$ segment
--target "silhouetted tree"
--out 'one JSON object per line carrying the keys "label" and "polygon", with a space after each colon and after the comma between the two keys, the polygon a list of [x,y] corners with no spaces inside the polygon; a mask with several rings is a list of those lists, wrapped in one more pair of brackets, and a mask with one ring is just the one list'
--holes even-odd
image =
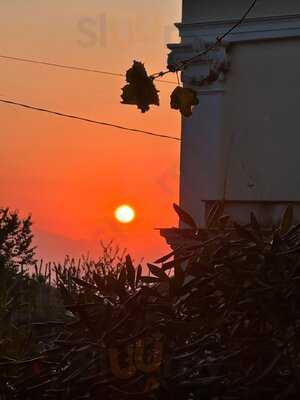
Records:
{"label": "silhouetted tree", "polygon": [[0,211],[0,271],[5,268],[13,270],[16,272],[23,272],[25,267],[33,265],[35,261],[34,259],[35,249],[32,244],[33,235],[31,229],[32,225],[32,221],[30,216],[24,219],[20,218],[17,212],[10,211],[9,208],[2,208]]}

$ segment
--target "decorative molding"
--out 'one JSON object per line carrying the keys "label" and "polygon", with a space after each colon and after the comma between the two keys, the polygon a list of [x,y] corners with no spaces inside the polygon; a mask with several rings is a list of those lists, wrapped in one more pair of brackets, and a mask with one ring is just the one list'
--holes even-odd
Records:
{"label": "decorative molding", "polygon": [[[226,37],[226,41],[232,43],[250,41],[285,38],[300,37],[300,14],[294,14],[296,15],[272,16],[250,18],[245,21],[231,33]],[[196,23],[186,23],[188,24],[179,23],[175,24],[179,30],[184,43],[190,39],[196,37],[200,37],[204,40],[211,41],[215,41],[217,37],[239,21],[236,19],[229,20],[207,21]]]}
{"label": "decorative molding", "polygon": [[225,200],[217,199],[201,199],[202,202],[207,203],[211,203],[213,204],[217,202],[224,201],[225,204],[253,204],[274,205],[279,205],[277,204],[286,205],[291,205],[300,206],[300,200],[272,200],[250,200],[244,200],[230,199],[223,201]]}
{"label": "decorative molding", "polygon": [[213,95],[223,93],[225,92],[225,88],[216,88],[204,89],[200,89],[200,88],[196,91],[200,94],[205,95]]}
{"label": "decorative molding", "polygon": [[[217,49],[198,59],[194,64],[184,71],[182,75],[182,81],[186,84],[196,87],[203,87],[203,80],[209,77],[211,73],[216,73],[218,76],[217,82],[210,83],[209,86],[220,91],[223,87],[222,82],[225,78],[225,74],[229,68],[229,60],[227,52],[227,48],[232,44],[241,42],[258,41],[276,39],[300,37],[300,14],[294,15],[258,17],[248,19],[227,36],[225,41],[220,44]],[[176,44],[169,44],[168,47],[171,50],[168,61],[170,65],[174,65],[186,59],[194,56],[213,44],[218,36],[234,25],[239,20],[227,20],[209,21],[185,24],[181,23],[176,24],[180,32],[182,43]]]}
{"label": "decorative molding", "polygon": [[[225,79],[225,75],[229,69],[229,60],[227,52],[227,43],[220,43],[217,47],[193,62],[189,67],[183,71],[181,76],[183,83],[190,85],[196,88],[203,88],[203,85],[213,87],[209,92],[210,94],[212,89],[214,93],[222,89],[222,83]],[[197,38],[193,41],[193,45],[169,45],[169,48],[173,51],[169,54],[168,61],[168,65],[176,65],[188,58],[203,52],[214,44],[214,42],[209,42],[201,38]],[[207,93],[207,90],[202,91],[202,93]]]}

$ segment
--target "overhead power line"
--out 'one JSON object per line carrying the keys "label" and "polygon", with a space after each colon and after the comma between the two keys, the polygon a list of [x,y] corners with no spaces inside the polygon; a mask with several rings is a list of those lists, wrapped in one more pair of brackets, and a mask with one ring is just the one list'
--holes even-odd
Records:
{"label": "overhead power line", "polygon": [[[93,124],[112,127],[129,132],[149,135],[161,138],[173,140],[181,142],[180,138],[172,136],[128,127],[107,122],[95,120],[75,115],[68,114],[43,108],[32,106],[27,104],[21,103],[6,99],[0,99],[0,102],[3,103],[20,107],[59,116],[66,118],[74,119]],[[165,83],[176,84],[175,82],[157,79],[171,73],[177,72],[184,70],[189,65],[198,60],[202,56],[217,48],[218,45],[232,32],[243,23],[256,4],[258,0],[253,0],[248,8],[238,22],[236,23],[222,35],[217,37],[215,43],[210,46],[205,50],[190,58],[180,62],[167,70],[153,74],[149,77]],[[62,68],[67,69],[101,74],[124,77],[125,75],[108,71],[104,71],[96,69],[48,62],[49,61],[42,61],[33,59],[9,56],[0,54],[0,58],[13,61],[17,61],[43,65],[50,67]]]}
{"label": "overhead power line", "polygon": [[[168,74],[181,71],[187,67],[190,64],[198,60],[202,56],[208,53],[213,50],[232,32],[243,23],[252,10],[255,6],[258,0],[253,0],[251,4],[237,23],[236,23],[222,35],[216,38],[215,43],[214,43],[206,49],[198,54],[180,62],[172,68],[152,74],[151,77],[159,82],[175,85],[178,83],[166,80],[158,79]],[[0,58],[12,61],[22,62],[40,65],[57,68],[94,73],[111,76],[120,77],[126,77],[125,74],[110,72],[112,71],[106,71],[93,68],[70,65],[29,58],[5,55],[6,54],[0,54]]]}
{"label": "overhead power line", "polygon": [[211,51],[215,50],[220,43],[231,33],[242,24],[243,24],[247,17],[255,6],[258,0],[253,0],[248,8],[239,20],[229,29],[222,35],[217,37],[214,43],[206,49],[199,53],[185,60],[181,61],[176,65],[172,66],[167,70],[158,72],[150,76],[155,79],[162,77],[170,73],[178,72],[183,70],[189,65],[199,60],[200,57],[207,54]]}
{"label": "overhead power line", "polygon": [[[4,55],[5,54],[0,54],[0,58],[5,60],[21,62],[40,65],[50,67],[63,69],[70,70],[86,72],[100,74],[109,76],[120,77],[126,77],[125,75],[121,73],[117,73],[86,67],[56,63],[45,61],[35,59],[19,57]],[[158,79],[157,81],[168,84],[176,85],[176,82],[174,82],[166,80],[162,80]]]}
{"label": "overhead power line", "polygon": [[101,121],[83,117],[76,115],[68,114],[61,112],[39,107],[34,106],[27,104],[22,103],[11,100],[5,99],[0,98],[0,103],[8,104],[26,109],[28,109],[50,114],[66,118],[82,121],[87,123],[116,128],[125,131],[137,134],[143,134],[165,139],[172,140],[180,142],[182,140],[179,138],[171,135],[167,135],[140,129],[132,128],[108,122]]}

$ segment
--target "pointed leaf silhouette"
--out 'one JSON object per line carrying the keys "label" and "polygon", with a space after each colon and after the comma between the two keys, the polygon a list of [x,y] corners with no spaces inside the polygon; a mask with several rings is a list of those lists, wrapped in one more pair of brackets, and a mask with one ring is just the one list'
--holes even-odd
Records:
{"label": "pointed leaf silhouette", "polygon": [[149,77],[147,73],[143,63],[134,60],[132,67],[127,71],[126,76],[126,81],[129,83],[122,88],[123,93],[121,95],[122,100],[122,104],[136,105],[143,113],[149,110],[151,105],[159,105],[159,100],[158,91],[155,86],[153,82],[153,78]]}
{"label": "pointed leaf silhouette", "polygon": [[251,211],[250,218],[250,226],[252,229],[252,230],[258,238],[261,243],[262,247],[264,245],[262,232],[261,227],[257,219],[255,214],[252,212]]}
{"label": "pointed leaf silhouette", "polygon": [[174,276],[176,285],[178,290],[183,286],[185,278],[185,274],[181,264],[180,262],[176,262],[174,270],[175,272]]}
{"label": "pointed leaf silhouette", "polygon": [[168,260],[175,255],[175,251],[173,251],[164,256],[160,258],[153,262],[156,264],[160,264],[163,263]]}
{"label": "pointed leaf silhouette", "polygon": [[280,229],[280,233],[283,234],[287,233],[288,231],[291,227],[293,223],[293,207],[294,206],[290,205],[285,209],[281,222]]}
{"label": "pointed leaf silhouette", "polygon": [[119,277],[118,279],[119,281],[123,286],[126,283],[127,273],[125,266],[124,268],[123,266],[120,272]]}
{"label": "pointed leaf silhouette", "polygon": [[173,205],[174,209],[178,215],[181,221],[188,225],[189,226],[195,229],[197,229],[197,225],[193,218],[185,211],[179,206],[178,205],[174,203]]}
{"label": "pointed leaf silhouette", "polygon": [[251,211],[250,218],[250,224],[253,230],[260,233],[261,231],[260,225],[257,219],[255,214],[252,212]]}
{"label": "pointed leaf silhouette", "polygon": [[173,109],[180,110],[181,114],[186,117],[188,117],[192,115],[192,106],[195,106],[199,104],[199,102],[196,91],[192,89],[188,88],[182,88],[181,86],[177,86],[171,95],[171,108]]}
{"label": "pointed leaf silhouette", "polygon": [[132,289],[134,289],[135,285],[135,271],[130,255],[127,255],[126,258],[126,264],[127,276],[128,282]]}
{"label": "pointed leaf silhouette", "polygon": [[222,201],[216,201],[212,206],[210,210],[206,219],[206,222],[207,228],[212,228],[216,226],[218,222],[224,211],[224,202]]}
{"label": "pointed leaf silhouette", "polygon": [[148,267],[152,275],[153,275],[161,279],[162,280],[167,280],[169,279],[164,270],[152,264],[147,263]]}
{"label": "pointed leaf silhouette", "polygon": [[139,263],[136,274],[136,281],[135,283],[137,287],[140,282],[142,274],[142,267]]}

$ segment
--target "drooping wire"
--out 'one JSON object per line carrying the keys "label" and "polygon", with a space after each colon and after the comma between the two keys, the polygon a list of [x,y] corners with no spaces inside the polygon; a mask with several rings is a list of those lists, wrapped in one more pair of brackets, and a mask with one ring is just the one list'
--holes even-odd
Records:
{"label": "drooping wire", "polygon": [[35,106],[6,99],[0,98],[0,103],[8,104],[11,105],[23,108],[41,112],[50,114],[66,118],[82,121],[87,123],[116,128],[125,131],[138,134],[143,134],[165,139],[172,140],[180,142],[182,140],[179,138],[171,135],[167,135],[159,133],[129,127],[108,122],[96,120],[71,114],[61,112]]}
{"label": "drooping wire", "polygon": [[[99,121],[87,118],[51,110],[5,99],[0,99],[0,102],[20,107],[42,112],[67,118],[70,118],[90,123],[117,128],[123,130],[130,132],[139,133],[158,137],[172,140],[181,141],[181,139],[177,137],[157,133],[123,126],[107,122]],[[194,62],[204,55],[217,48],[218,45],[235,29],[242,24],[256,4],[258,0],[254,0],[238,22],[235,24],[221,36],[216,38],[216,42],[198,54],[190,58],[180,62],[178,65],[173,66],[167,70],[152,74],[150,77],[157,80],[167,74],[176,72],[178,82],[179,81],[178,72],[184,70],[186,66]],[[31,63],[44,65],[54,67],[90,72],[115,76],[123,76],[125,75],[106,71],[94,69],[47,62],[45,61],[40,61],[26,58],[14,57],[4,55],[0,55],[0,58]],[[162,80],[159,81],[174,84],[174,82]]]}
{"label": "drooping wire", "polygon": [[[12,61],[21,62],[45,66],[69,70],[80,71],[84,72],[95,73],[110,76],[121,77],[125,77],[125,75],[120,73],[117,73],[86,67],[56,63],[45,61],[29,58],[10,56],[2,54],[0,54],[0,58],[5,60]],[[169,84],[176,85],[176,82],[169,81],[167,80],[163,80],[157,79],[158,82]]]}
{"label": "drooping wire", "polygon": [[[206,49],[194,56],[188,59],[182,61],[178,64],[167,70],[152,74],[150,77],[154,79],[159,82],[170,84],[174,85],[176,82],[166,80],[158,79],[168,74],[183,70],[186,66],[198,60],[199,58],[213,50],[215,50],[220,43],[233,31],[242,24],[252,10],[255,6],[258,0],[254,0],[251,4],[237,23],[236,23],[222,35],[216,38],[215,43],[210,46]],[[60,68],[79,71],[102,74],[104,75],[120,77],[125,77],[124,74],[101,70],[85,67],[56,63],[28,58],[11,56],[0,54],[0,58],[8,60],[42,65],[50,67]]]}
{"label": "drooping wire", "polygon": [[243,23],[249,14],[255,6],[258,0],[254,0],[251,4],[237,23],[236,23],[222,35],[216,38],[215,42],[204,50],[196,55],[189,58],[180,62],[176,65],[172,66],[167,70],[152,74],[151,77],[154,79],[160,78],[170,73],[174,73],[175,72],[184,70],[188,65],[196,61],[204,55],[205,55],[211,51],[216,49],[221,42],[232,32]]}

